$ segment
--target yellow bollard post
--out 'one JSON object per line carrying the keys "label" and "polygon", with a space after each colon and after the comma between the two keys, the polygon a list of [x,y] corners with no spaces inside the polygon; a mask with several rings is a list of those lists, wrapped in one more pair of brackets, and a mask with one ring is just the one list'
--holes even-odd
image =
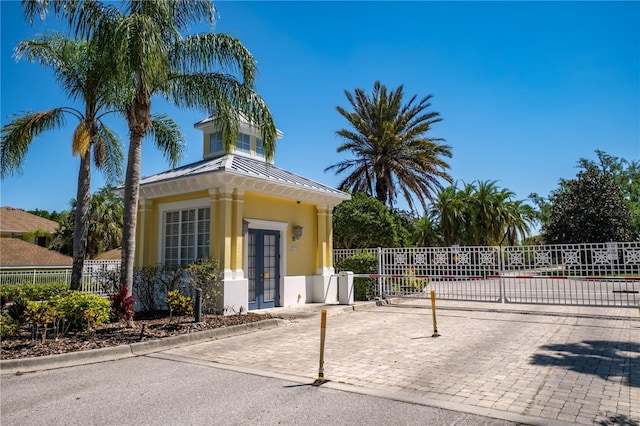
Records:
{"label": "yellow bollard post", "polygon": [[435,291],[431,289],[431,301],[432,309],[433,325],[434,331],[432,335],[432,337],[436,337],[440,336],[437,330],[436,314],[435,301]]}
{"label": "yellow bollard post", "polygon": [[321,325],[320,348],[320,352],[319,371],[317,380],[313,383],[316,387],[326,382],[324,378],[324,349],[325,345],[326,323],[326,311],[324,308],[321,312]]}

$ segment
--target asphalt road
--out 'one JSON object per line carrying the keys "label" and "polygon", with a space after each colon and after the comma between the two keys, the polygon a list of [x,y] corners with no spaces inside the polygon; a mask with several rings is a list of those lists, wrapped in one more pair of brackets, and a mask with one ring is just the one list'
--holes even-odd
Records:
{"label": "asphalt road", "polygon": [[195,363],[179,362],[151,357],[138,357],[103,363],[3,377],[0,382],[1,398],[0,419],[2,426],[57,425],[343,425],[515,425],[507,421],[381,398],[235,372]]}

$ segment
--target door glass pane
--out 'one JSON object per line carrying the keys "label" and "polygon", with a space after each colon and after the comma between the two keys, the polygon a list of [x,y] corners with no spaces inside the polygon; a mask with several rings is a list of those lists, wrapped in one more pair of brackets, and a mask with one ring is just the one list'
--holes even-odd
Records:
{"label": "door glass pane", "polygon": [[248,281],[249,290],[248,292],[249,302],[252,303],[256,302],[256,281],[255,277],[256,271],[255,259],[256,255],[256,234],[252,232],[249,232],[248,237]]}
{"label": "door glass pane", "polygon": [[264,301],[273,301],[276,297],[276,285],[277,281],[275,264],[276,262],[275,252],[276,238],[274,235],[264,235],[264,268],[265,276],[270,278],[264,280]]}

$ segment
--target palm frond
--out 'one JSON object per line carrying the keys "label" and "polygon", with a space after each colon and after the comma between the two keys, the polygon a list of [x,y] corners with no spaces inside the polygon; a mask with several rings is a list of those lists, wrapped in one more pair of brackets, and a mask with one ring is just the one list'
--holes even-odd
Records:
{"label": "palm frond", "polygon": [[[98,168],[102,171],[109,182],[113,182],[120,183],[124,174],[124,166],[125,158],[122,147],[122,143],[117,134],[101,122],[98,122],[98,133],[94,148],[94,160]],[[102,161],[98,164],[97,160],[96,149],[103,151]]]}
{"label": "palm frond", "polygon": [[189,29],[189,25],[194,22],[201,22],[209,24],[213,27],[217,14],[216,8],[211,0],[169,0],[168,3],[171,8],[171,15],[175,21],[175,27],[180,31],[184,31]]}
{"label": "palm frond", "polygon": [[173,45],[170,54],[172,68],[182,75],[205,73],[213,70],[218,73],[225,74],[237,75],[245,86],[253,87],[257,71],[256,61],[252,55],[238,39],[224,34],[210,33],[190,36],[183,40],[179,40]]}
{"label": "palm frond", "polygon": [[44,132],[64,126],[66,122],[64,114],[70,110],[66,108],[58,108],[45,111],[27,113],[23,115],[16,116],[8,123],[2,127],[2,136],[0,144],[0,177],[4,178],[6,176],[20,171],[28,149],[33,140]]}
{"label": "palm frond", "polygon": [[163,153],[165,157],[168,161],[171,167],[176,167],[181,158],[186,145],[183,135],[178,125],[166,115],[162,114],[152,116],[152,124],[145,135],[153,138],[157,146]]}
{"label": "palm frond", "polygon": [[188,108],[196,108],[206,111],[214,111],[223,130],[224,142],[228,148],[235,140],[234,136],[237,131],[240,118],[244,119],[260,130],[266,158],[271,159],[275,151],[277,132],[273,118],[265,101],[251,88],[241,83],[233,76],[224,74],[208,73],[209,74],[172,75],[165,87],[164,93],[168,100],[181,107]]}

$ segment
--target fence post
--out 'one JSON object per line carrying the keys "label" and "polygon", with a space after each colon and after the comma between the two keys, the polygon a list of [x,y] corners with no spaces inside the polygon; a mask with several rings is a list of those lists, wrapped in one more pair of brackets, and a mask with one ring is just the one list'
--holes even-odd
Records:
{"label": "fence post", "polygon": [[503,246],[500,245],[499,248],[498,271],[499,281],[500,297],[500,301],[502,304],[506,303],[506,295],[505,280],[503,276],[503,264],[505,255]]}
{"label": "fence post", "polygon": [[378,267],[378,293],[381,301],[383,297],[383,288],[382,281],[383,283],[382,272],[383,261],[382,254],[382,250],[379,246],[377,249]]}

